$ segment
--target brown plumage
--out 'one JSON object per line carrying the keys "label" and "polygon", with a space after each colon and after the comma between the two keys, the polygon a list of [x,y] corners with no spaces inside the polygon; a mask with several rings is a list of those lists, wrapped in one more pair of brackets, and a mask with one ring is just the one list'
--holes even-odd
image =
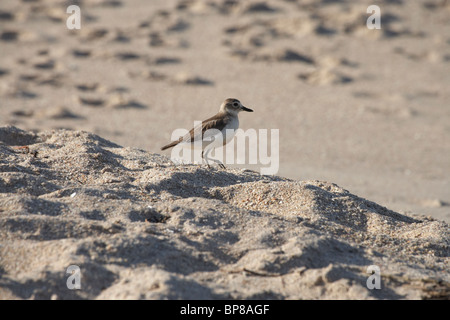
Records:
{"label": "brown plumage", "polygon": [[208,158],[208,153],[218,147],[223,146],[232,139],[239,126],[238,112],[243,111],[252,112],[254,111],[243,106],[238,99],[229,99],[225,100],[221,105],[218,113],[212,117],[205,120],[195,127],[182,137],[162,147],[161,150],[165,150],[175,146],[181,143],[185,144],[189,144],[195,148],[198,142],[202,149],[202,158],[210,168],[208,159],[218,164],[221,168],[225,168],[224,164],[219,160],[212,158]]}
{"label": "brown plumage", "polygon": [[[202,136],[208,130],[213,128],[221,131],[225,126],[228,120],[229,116],[223,117],[222,111],[210,118],[206,119],[207,120],[202,121],[202,130],[201,132]],[[196,128],[191,129],[188,134],[169,144],[162,147],[161,150],[165,150],[175,146],[182,142],[193,142],[195,139],[194,134],[197,133],[196,130],[199,127],[194,127]]]}
{"label": "brown plumage", "polygon": [[[189,143],[193,142],[197,139],[201,139],[206,131],[210,129],[216,129],[222,131],[232,117],[236,117],[238,112],[241,111],[253,112],[253,110],[247,108],[241,105],[240,101],[232,98],[227,98],[222,104],[218,113],[212,117],[201,122],[202,129],[201,131],[202,137],[195,137],[194,135],[199,131],[197,127],[190,130],[189,133],[175,141],[162,147],[161,150],[165,150],[175,146],[182,142]],[[205,145],[205,142],[202,143]],[[224,144],[226,143],[224,140]]]}

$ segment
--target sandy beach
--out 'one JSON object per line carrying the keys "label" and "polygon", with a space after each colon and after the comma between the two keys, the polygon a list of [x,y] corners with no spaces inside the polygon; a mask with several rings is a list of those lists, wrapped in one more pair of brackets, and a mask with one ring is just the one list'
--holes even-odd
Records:
{"label": "sandy beach", "polygon": [[[0,298],[5,299],[447,299],[450,293],[450,276],[448,272],[450,231],[448,223],[423,216],[403,215],[352,194],[338,185],[322,181],[299,181],[273,176],[262,176],[257,172],[246,169],[220,169],[191,165],[176,166],[166,157],[135,148],[124,148],[91,133],[65,130],[45,131],[36,135],[13,127],[0,128],[1,168],[0,193]],[[74,266],[80,269],[80,290],[72,290],[66,269]],[[374,265],[380,272],[379,289],[369,288],[367,283]]]}
{"label": "sandy beach", "polygon": [[[422,299],[449,297],[450,147],[450,1],[277,1],[189,0],[73,1],[47,0],[25,1],[1,0],[0,11],[0,299],[88,299],[136,298],[158,299],[196,298],[328,299]],[[225,98],[236,98],[255,112],[239,114],[241,129],[279,130],[279,142],[270,146],[279,156],[279,169],[275,175],[260,175],[261,163],[228,165],[226,170],[194,165],[179,166],[170,161],[171,152],[159,149],[171,141],[172,132],[214,115]],[[61,273],[71,264],[82,265],[85,277],[92,277],[91,287],[71,292],[60,279]],[[365,286],[368,265],[381,265],[385,290],[368,290]],[[381,29],[367,28],[367,7],[374,4],[381,8]],[[80,6],[82,28],[69,30],[67,6]],[[170,262],[175,259],[187,266],[182,271]]]}

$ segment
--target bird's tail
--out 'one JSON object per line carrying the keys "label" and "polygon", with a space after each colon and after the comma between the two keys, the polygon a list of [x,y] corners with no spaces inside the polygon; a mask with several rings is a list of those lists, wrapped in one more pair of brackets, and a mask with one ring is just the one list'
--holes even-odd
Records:
{"label": "bird's tail", "polygon": [[180,141],[178,140],[179,141],[174,141],[171,143],[162,147],[161,149],[162,151],[168,149],[177,145]]}

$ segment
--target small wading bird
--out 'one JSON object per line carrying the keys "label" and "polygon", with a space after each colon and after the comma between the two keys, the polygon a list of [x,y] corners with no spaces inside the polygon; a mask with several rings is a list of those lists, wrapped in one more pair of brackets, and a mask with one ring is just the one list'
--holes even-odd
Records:
{"label": "small wading bird", "polygon": [[190,130],[187,134],[175,141],[161,148],[161,150],[165,150],[180,144],[192,147],[194,147],[198,144],[202,149],[202,159],[204,159],[208,167],[209,167],[208,159],[218,164],[221,168],[225,168],[224,164],[217,160],[208,157],[209,152],[218,147],[225,146],[234,136],[236,131],[239,127],[238,113],[242,111],[251,112],[254,110],[244,107],[238,99],[228,98],[221,105],[218,113],[212,117],[201,122],[202,123]]}

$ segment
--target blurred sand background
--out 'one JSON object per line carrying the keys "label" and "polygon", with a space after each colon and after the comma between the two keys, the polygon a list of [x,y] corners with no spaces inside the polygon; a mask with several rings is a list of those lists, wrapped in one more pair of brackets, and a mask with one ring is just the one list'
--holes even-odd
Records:
{"label": "blurred sand background", "polygon": [[[13,125],[22,129],[37,131],[62,128],[90,131],[121,145],[159,152],[161,146],[169,142],[172,131],[177,128],[190,128],[195,120],[202,120],[216,113],[221,102],[228,97],[237,98],[256,112],[240,115],[241,129],[280,129],[280,168],[278,175],[302,180],[317,179],[335,183],[355,194],[397,211],[424,214],[450,222],[450,1],[373,1],[305,1],[159,0],[101,1],[1,0],[0,5],[0,126]],[[72,4],[80,5],[82,22],[80,30],[68,30],[66,8]],[[381,7],[381,30],[368,30],[366,8],[373,3]]]}

